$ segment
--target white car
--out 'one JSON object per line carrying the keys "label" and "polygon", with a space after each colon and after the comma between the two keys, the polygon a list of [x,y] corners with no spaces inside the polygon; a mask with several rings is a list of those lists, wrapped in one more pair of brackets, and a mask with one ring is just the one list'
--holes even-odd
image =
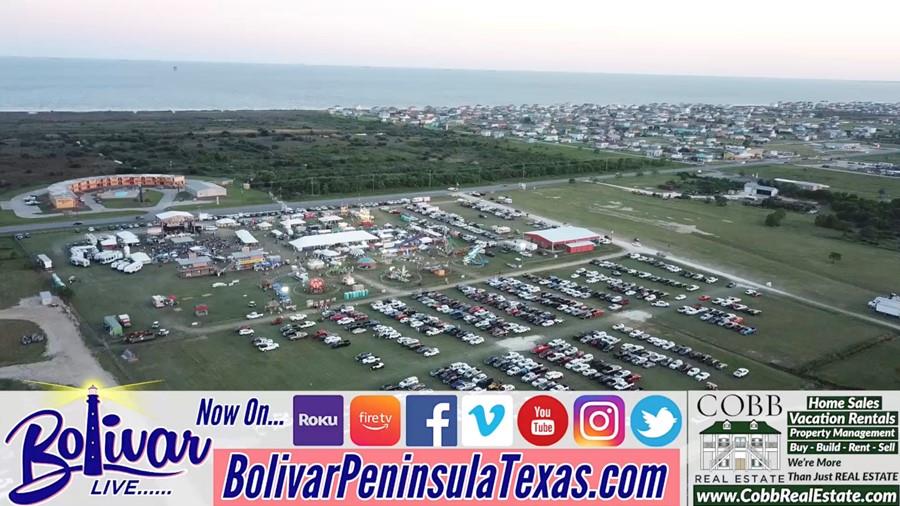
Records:
{"label": "white car", "polygon": [[242,328],[238,329],[238,334],[242,336],[250,336],[254,334],[254,329],[244,327],[246,328]]}
{"label": "white car", "polygon": [[680,301],[685,299],[688,297],[684,294],[679,294],[675,296],[674,299]]}
{"label": "white car", "polygon": [[289,320],[294,322],[298,321],[302,321],[306,319],[307,315],[302,313],[298,313],[289,316]]}
{"label": "white car", "polygon": [[441,351],[437,348],[431,348],[423,353],[423,356],[428,357],[437,356],[440,352]]}
{"label": "white car", "polygon": [[366,365],[381,361],[380,357],[373,355],[369,355],[371,356],[364,357],[361,361],[362,364]]}
{"label": "white car", "polygon": [[307,320],[299,324],[297,328],[302,329],[308,328],[316,325],[316,323],[312,321]]}
{"label": "white car", "polygon": [[277,343],[266,343],[268,344],[263,344],[258,347],[259,351],[264,352],[275,350],[279,348],[281,346]]}
{"label": "white car", "polygon": [[733,376],[737,378],[742,378],[748,375],[750,371],[748,369],[744,368],[738,368],[733,372]]}
{"label": "white car", "polygon": [[419,383],[419,379],[415,376],[411,376],[402,380],[397,384],[401,388],[408,388]]}
{"label": "white car", "polygon": [[264,315],[255,311],[246,315],[247,320],[248,319],[257,319],[263,317]]}

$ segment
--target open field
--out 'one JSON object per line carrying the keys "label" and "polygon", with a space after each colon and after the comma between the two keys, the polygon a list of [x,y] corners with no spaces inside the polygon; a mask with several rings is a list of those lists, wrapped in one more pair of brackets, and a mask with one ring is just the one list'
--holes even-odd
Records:
{"label": "open field", "polygon": [[880,154],[860,157],[854,159],[860,161],[879,162],[886,162],[896,164],[900,164],[900,153],[889,153],[887,154]]}
{"label": "open field", "polygon": [[40,342],[23,345],[20,341],[23,335],[39,333],[41,329],[32,322],[19,320],[0,320],[0,326],[3,330],[0,334],[0,367],[15,364],[31,363],[44,360],[43,354],[46,349],[46,342]]}
{"label": "open field", "polygon": [[[862,197],[877,200],[883,198],[888,200],[900,198],[900,178],[883,177],[875,175],[855,174],[845,171],[832,170],[790,165],[774,165],[770,166],[756,166],[751,169],[746,169],[747,175],[758,175],[759,178],[766,179],[783,178],[795,180],[812,182],[829,185],[831,191],[854,193]],[[730,170],[726,172],[735,172],[735,170]]]}
{"label": "open field", "polygon": [[[885,272],[900,272],[900,257],[889,251],[841,240],[837,232],[813,226],[813,216],[791,213],[780,227],[766,227],[763,223],[768,211],[732,203],[725,207],[695,201],[667,200],[637,195],[603,185],[562,185],[558,187],[512,193],[514,204],[522,209],[573,224],[591,227],[599,231],[613,232],[616,237],[626,239],[639,238],[645,246],[691,258],[717,268],[785,290],[842,308],[865,311],[865,304],[875,296],[896,290],[896,279],[884,276]],[[832,251],[840,252],[844,260],[833,264],[827,256]]]}
{"label": "open field", "polygon": [[80,113],[0,114],[0,189],[20,188],[92,174],[122,172],[149,172],[178,173],[193,177],[233,178],[236,184],[250,181],[253,187],[286,199],[332,194],[348,195],[374,193],[400,189],[420,189],[503,181],[514,181],[641,169],[645,167],[671,167],[677,164],[623,154],[528,144],[511,140],[488,139],[478,136],[345,118],[316,111],[207,111],[203,112]]}

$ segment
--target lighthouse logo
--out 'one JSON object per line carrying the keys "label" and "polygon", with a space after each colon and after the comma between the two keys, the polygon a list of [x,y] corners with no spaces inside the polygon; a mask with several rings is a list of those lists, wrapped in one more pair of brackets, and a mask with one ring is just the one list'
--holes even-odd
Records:
{"label": "lighthouse logo", "polygon": [[[99,390],[93,386],[88,389],[86,423],[79,427],[67,426],[63,416],[58,410],[46,409],[37,411],[24,418],[10,430],[4,441],[7,446],[21,444],[22,481],[7,494],[12,504],[29,505],[46,500],[62,492],[70,483],[73,477],[79,474],[94,480],[91,490],[91,494],[108,495],[118,492],[109,488],[110,482],[102,479],[108,475],[126,475],[137,478],[164,478],[178,475],[184,471],[178,464],[201,465],[210,452],[212,440],[195,435],[189,430],[179,433],[160,427],[149,430],[136,431],[126,425],[118,414],[112,413],[101,416]],[[164,489],[141,489],[139,484],[135,484],[131,492],[135,495],[167,495],[172,492]]]}

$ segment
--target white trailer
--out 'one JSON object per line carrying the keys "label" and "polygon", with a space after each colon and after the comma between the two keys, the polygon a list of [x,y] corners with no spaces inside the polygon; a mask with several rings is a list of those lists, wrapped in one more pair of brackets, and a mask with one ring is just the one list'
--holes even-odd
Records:
{"label": "white trailer", "polygon": [[90,266],[90,261],[82,256],[80,255],[74,255],[70,257],[70,263],[75,266],[86,267]]}
{"label": "white trailer", "polygon": [[99,263],[105,265],[121,259],[125,256],[121,251],[115,250],[109,251],[103,251],[98,253],[94,255],[93,259]]}
{"label": "white trailer", "polygon": [[51,270],[53,267],[52,260],[45,254],[38,254],[35,258],[37,263],[42,269],[47,270]]}
{"label": "white trailer", "polygon": [[888,316],[892,316],[896,318],[900,318],[900,295],[894,294],[889,297],[877,297],[873,300],[869,302],[869,306],[878,313]]}

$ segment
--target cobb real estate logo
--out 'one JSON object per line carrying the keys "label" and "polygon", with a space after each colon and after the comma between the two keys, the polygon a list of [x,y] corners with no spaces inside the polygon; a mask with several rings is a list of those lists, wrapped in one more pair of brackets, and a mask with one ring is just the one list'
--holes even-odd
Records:
{"label": "cobb real estate logo", "polygon": [[[5,438],[5,444],[11,446],[21,441],[21,482],[8,493],[9,501],[19,505],[30,505],[46,500],[64,491],[75,476],[80,475],[92,479],[90,494],[100,496],[142,496],[171,495],[171,490],[159,487],[159,479],[173,477],[184,472],[185,468],[172,466],[182,463],[191,466],[200,466],[211,451],[211,439],[200,437],[187,430],[180,434],[162,427],[137,431],[127,426],[118,414],[112,413],[100,417],[100,399],[98,389],[92,385],[88,390],[86,403],[87,407],[84,429],[65,425],[64,414],[52,409],[42,409],[29,414],[14,426]],[[152,479],[153,488],[144,487],[142,479]],[[107,477],[112,475],[133,477],[127,481]]]}
{"label": "cobb real estate logo", "polygon": [[746,421],[734,421],[725,419],[714,423],[700,432],[701,438],[701,469],[717,471],[726,470],[741,471],[780,470],[780,432],[763,421],[752,420]]}

